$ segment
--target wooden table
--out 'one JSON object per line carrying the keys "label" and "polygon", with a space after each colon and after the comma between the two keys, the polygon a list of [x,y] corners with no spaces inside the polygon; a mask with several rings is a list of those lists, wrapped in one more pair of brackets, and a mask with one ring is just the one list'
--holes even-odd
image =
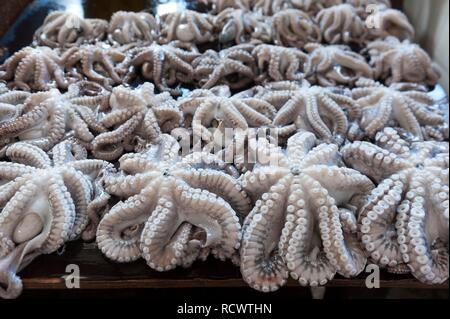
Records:
{"label": "wooden table", "polygon": [[[211,258],[205,262],[196,262],[190,269],[178,269],[168,272],[157,272],[150,269],[143,260],[127,264],[120,264],[112,262],[105,258],[97,248],[95,244],[85,244],[78,242],[68,244],[61,255],[56,254],[41,256],[20,273],[25,289],[66,289],[64,276],[68,274],[64,271],[68,265],[75,264],[80,267],[81,289],[116,289],[139,288],[173,288],[230,287],[247,287],[246,283],[241,278],[239,269],[230,262],[222,262]],[[448,289],[448,283],[433,286],[422,284],[409,275],[391,275],[383,272],[381,276],[380,288]],[[362,273],[358,278],[350,279],[343,278],[338,276],[328,284],[328,287],[364,288],[366,274]],[[290,280],[287,285],[293,287],[300,287],[297,282]]]}

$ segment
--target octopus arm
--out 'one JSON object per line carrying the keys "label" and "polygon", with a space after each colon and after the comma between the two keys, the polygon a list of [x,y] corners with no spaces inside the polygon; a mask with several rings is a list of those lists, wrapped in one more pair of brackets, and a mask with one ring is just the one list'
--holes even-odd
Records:
{"label": "octopus arm", "polygon": [[277,183],[278,179],[279,180],[290,173],[288,169],[268,167],[266,166],[260,166],[262,167],[257,167],[252,171],[247,172],[240,177],[241,183],[244,188],[249,194],[254,199],[260,198],[260,196]]}
{"label": "octopus arm", "polygon": [[196,188],[205,189],[217,195],[227,201],[239,216],[246,216],[250,210],[250,200],[240,184],[235,178],[222,172],[209,169],[199,169],[192,173],[182,170],[173,173],[180,177],[188,183],[191,187]]}
{"label": "octopus arm", "polygon": [[113,170],[112,165],[107,162],[102,160],[88,159],[76,160],[78,161],[69,162],[64,164],[75,169],[76,170],[81,172],[91,180],[98,178],[101,173],[105,173],[109,172]]}
{"label": "octopus arm", "polygon": [[341,151],[344,161],[352,167],[375,180],[375,181],[379,181],[386,177],[396,173],[401,170],[410,167],[411,164],[406,160],[399,157],[393,153],[391,153],[377,146],[367,142],[354,142],[343,147]]}
{"label": "octopus arm", "polygon": [[38,168],[49,168],[51,164],[51,160],[45,152],[36,146],[25,143],[17,143],[8,147],[6,152],[6,156],[10,158],[14,162],[23,164]]}
{"label": "octopus arm", "polygon": [[266,125],[270,125],[272,121],[271,119],[260,113],[259,112],[248,105],[242,102],[243,101],[235,100],[234,105],[239,112],[246,118],[249,126],[256,127]]}
{"label": "octopus arm", "polygon": [[332,134],[330,130],[322,119],[320,115],[319,109],[320,105],[317,97],[311,94],[307,94],[304,96],[305,102],[305,106],[306,116],[311,126],[318,135],[322,138],[330,139],[332,138]]}
{"label": "octopus arm", "polygon": [[[11,181],[5,184],[0,185],[0,208],[4,209],[3,208],[5,205],[23,185],[25,183],[26,179],[22,178],[18,178],[13,181]],[[0,245],[0,251],[1,249],[1,243]],[[1,212],[0,215],[1,217]]]}
{"label": "octopus arm", "polygon": [[113,207],[103,218],[100,223],[97,232],[97,243],[100,250],[109,258],[115,261],[122,262],[130,262],[136,260],[141,256],[140,246],[140,239],[143,227],[149,216],[155,208],[157,202],[158,190],[160,186],[160,180],[155,180],[146,187],[138,194],[129,198],[124,202],[120,202]]}
{"label": "octopus arm", "polygon": [[291,177],[288,175],[278,181],[268,192],[263,194],[247,218],[252,218],[245,221],[246,227],[242,243],[241,254],[241,272],[244,280],[253,288],[264,292],[274,291],[285,284],[289,275],[284,261],[278,250],[278,244],[285,220],[286,203],[286,199],[291,180]]}
{"label": "octopus arm", "polygon": [[4,162],[0,162],[0,187],[7,183],[8,182],[12,181],[18,177],[23,176],[23,175],[33,173],[35,170],[35,168],[23,164],[17,163]]}
{"label": "octopus arm", "polygon": [[[399,238],[400,248],[402,252],[404,261],[407,262],[412,274],[421,281],[430,284],[439,284],[444,282],[448,279],[449,273],[448,234],[448,207],[447,207],[447,215],[445,216],[433,204],[430,208],[425,199],[427,195],[426,190],[434,180],[425,174],[415,174],[411,181],[411,187],[407,195],[409,200],[404,203],[404,207],[406,214],[404,222],[401,226],[402,234]],[[446,202],[448,206],[448,190],[443,192],[437,187],[431,187],[430,195],[434,200],[437,196],[441,202]]]}
{"label": "octopus arm", "polygon": [[300,97],[294,96],[293,98],[289,100],[280,108],[275,117],[273,121],[274,126],[275,125],[284,125],[288,124],[294,120],[299,114],[302,107],[304,107],[304,102]]}
{"label": "octopus arm", "polygon": [[[289,219],[294,221],[287,236],[289,243],[285,249],[284,254],[291,277],[296,280],[303,286],[315,286],[324,285],[335,276],[336,270],[326,255],[325,249],[331,252],[330,248],[333,241],[332,226],[332,220],[329,215],[333,212],[328,210],[327,204],[327,199],[324,191],[319,184],[306,175],[302,175],[296,178],[294,191],[291,196],[289,212],[296,214]],[[308,201],[309,196],[315,200]],[[308,192],[302,191],[310,188]]]}
{"label": "octopus arm", "polygon": [[375,262],[384,267],[396,267],[403,262],[397,238],[397,234],[396,227],[402,226],[407,215],[407,205],[402,200],[402,194],[406,190],[407,176],[394,175],[393,177],[383,180],[371,193],[368,201],[365,206],[361,209],[358,220],[359,230],[359,237],[367,253]]}
{"label": "octopus arm", "polygon": [[239,178],[240,174],[234,166],[222,160],[221,158],[214,154],[203,152],[196,152],[189,154],[182,158],[182,162],[194,168],[199,169],[212,169],[223,172],[235,178]]}
{"label": "octopus arm", "polygon": [[301,161],[301,167],[305,168],[312,167],[317,165],[321,165],[334,166],[340,164],[340,156],[338,147],[334,144],[320,144],[309,151],[306,155],[300,156],[289,156],[295,161]]}
{"label": "octopus arm", "polygon": [[68,239],[69,240],[74,240],[78,238],[87,226],[88,222],[87,207],[92,198],[93,192],[92,187],[90,182],[82,173],[77,171],[73,169],[66,169],[61,172],[62,177],[67,188],[70,194],[74,204],[75,210],[75,218],[73,227]]}
{"label": "octopus arm", "polygon": [[305,169],[304,173],[320,183],[329,193],[332,198],[336,201],[337,205],[345,204],[351,201],[354,196],[368,194],[374,187],[370,179],[358,172],[352,169],[332,167],[321,165],[317,165]]}
{"label": "octopus arm", "polygon": [[132,176],[121,175],[113,176],[109,176],[104,180],[106,188],[109,194],[123,198],[134,196],[139,193],[145,187],[160,176],[160,174],[156,172],[147,172],[143,173],[138,173]]}

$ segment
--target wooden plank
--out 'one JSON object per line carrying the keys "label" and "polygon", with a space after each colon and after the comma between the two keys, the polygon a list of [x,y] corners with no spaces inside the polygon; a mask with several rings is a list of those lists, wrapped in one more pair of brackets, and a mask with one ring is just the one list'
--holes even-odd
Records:
{"label": "wooden plank", "polygon": [[[247,285],[240,277],[239,269],[230,262],[223,262],[213,259],[209,259],[205,262],[196,262],[190,269],[178,269],[168,272],[157,272],[150,269],[143,260],[127,264],[120,264],[109,261],[101,253],[94,244],[85,244],[79,242],[67,244],[65,251],[62,255],[54,254],[40,257],[36,260],[20,274],[23,280],[25,289],[66,289],[64,277],[67,265],[74,264],[80,266],[81,289],[128,289],[151,288],[188,288],[211,287],[246,287]],[[448,283],[441,285],[426,285],[419,282],[409,275],[402,276],[383,273],[381,277],[380,288],[443,289],[448,291]],[[359,277],[352,279],[343,278],[338,276],[327,285],[329,287],[365,288],[365,273]],[[286,286],[301,288],[294,280],[290,280]]]}

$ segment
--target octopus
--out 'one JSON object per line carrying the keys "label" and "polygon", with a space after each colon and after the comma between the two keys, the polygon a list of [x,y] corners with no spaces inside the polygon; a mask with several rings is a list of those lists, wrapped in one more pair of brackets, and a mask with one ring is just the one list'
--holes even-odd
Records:
{"label": "octopus", "polygon": [[143,256],[149,267],[158,271],[167,271],[179,266],[188,267],[196,260],[210,253],[219,259],[231,258],[239,248],[241,236],[239,218],[246,215],[250,209],[250,200],[235,177],[236,172],[233,168],[209,154],[196,153],[182,159],[178,156],[179,146],[176,140],[169,135],[163,135],[159,144],[151,146],[145,153],[126,154],[119,160],[121,172],[116,176],[109,176],[105,180],[105,189],[111,194],[124,200],[115,205],[105,216],[100,223],[97,234],[98,246],[107,258],[120,262],[131,262]]}
{"label": "octopus", "polygon": [[100,124],[108,130],[96,136],[92,141],[92,152],[96,158],[112,161],[120,157],[124,151],[137,151],[146,147],[147,143],[158,142],[162,132],[169,132],[173,129],[181,125],[183,115],[176,105],[170,94],[166,92],[159,94],[154,94],[154,87],[151,83],[147,82],[134,90],[123,86],[115,87],[110,95],[108,108],[101,110],[100,120]]}
{"label": "octopus", "polygon": [[108,39],[113,43],[118,43],[121,45],[137,42],[144,42],[149,43],[154,42],[159,33],[159,26],[155,19],[151,14],[144,12],[139,12],[117,11],[112,16],[110,20],[108,34]]}
{"label": "octopus", "polygon": [[[398,89],[394,86],[386,87],[372,80],[361,79],[356,84],[361,87],[353,89],[352,95],[358,105],[360,106],[362,114],[360,121],[360,126],[365,132],[366,136],[373,137],[386,126],[391,124],[395,124],[408,131],[422,141],[431,127],[437,128],[445,126],[444,119],[444,112],[440,110],[431,96],[424,92],[409,88],[403,91]],[[441,133],[440,139],[445,139]]]}
{"label": "octopus", "polygon": [[367,49],[370,56],[370,63],[374,70],[374,74],[376,78],[385,81],[388,85],[393,83],[404,82],[408,82],[421,83],[429,85],[435,85],[440,76],[437,66],[432,61],[429,56],[421,47],[416,44],[412,43],[408,40],[401,41],[394,37],[389,37],[384,40],[375,41],[368,44]]}
{"label": "octopus", "polygon": [[390,8],[388,6],[380,5],[378,9],[371,13],[373,15],[367,18],[366,23],[368,26],[368,39],[382,39],[391,36],[401,40],[411,40],[414,38],[415,32],[414,28],[409,21],[406,15],[402,12],[398,10]]}
{"label": "octopus", "polygon": [[118,84],[122,82],[120,77],[116,71],[117,65],[125,59],[125,55],[118,50],[98,45],[85,45],[77,47],[71,48],[64,53],[61,58],[70,76],[78,80],[85,78],[91,81],[97,82],[108,88],[115,84]]}
{"label": "octopus", "polygon": [[272,28],[274,43],[279,46],[303,48],[305,44],[312,42],[321,42],[321,32],[318,26],[312,18],[306,13],[300,10],[294,9],[285,9],[274,14],[272,18]]}
{"label": "octopus", "polygon": [[285,284],[289,276],[296,280],[302,285],[315,287],[324,285],[333,278],[336,272],[346,277],[356,277],[366,266],[366,257],[356,238],[356,212],[365,195],[374,188],[370,179],[355,170],[343,167],[337,146],[333,144],[318,144],[314,134],[307,132],[300,132],[289,138],[286,152],[272,153],[268,164],[257,166],[253,171],[245,173],[241,178],[243,187],[256,202],[243,224],[243,238],[241,246],[241,271],[243,278],[252,288],[265,292],[274,291]]}
{"label": "octopus", "polygon": [[306,77],[311,81],[319,84],[323,86],[330,86],[345,85],[352,86],[360,77],[372,77],[373,73],[371,68],[364,58],[364,57],[353,51],[348,46],[342,45],[329,45],[325,46],[317,43],[310,43],[305,46],[305,50],[309,53],[305,66]]}
{"label": "octopus", "polygon": [[317,86],[312,86],[306,81],[300,84],[291,83],[284,81],[269,85],[269,90],[258,95],[258,98],[271,104],[278,110],[273,120],[272,125],[288,132],[290,132],[300,129],[315,133],[318,138],[327,142],[334,142],[339,144],[344,142],[349,126],[349,119],[352,120],[359,118],[360,112],[358,105],[349,97],[343,94],[335,93],[330,89]]}
{"label": "octopus", "polygon": [[94,139],[94,135],[105,130],[101,125],[97,123],[95,111],[96,103],[100,101],[100,98],[95,98],[79,96],[79,91],[72,89],[65,95],[61,94],[56,88],[48,91],[31,94],[24,102],[19,116],[0,124],[0,135],[2,138],[0,145],[0,157],[4,156],[9,144],[20,142],[26,142],[42,149],[46,151],[50,149],[69,135],[76,137],[80,142],[89,143]]}
{"label": "octopus", "polygon": [[261,42],[266,43],[271,42],[272,36],[271,23],[267,23],[267,18],[257,13],[251,11],[240,9],[227,8],[218,14],[214,21],[215,28],[219,34],[218,39],[220,43],[225,44],[232,43],[236,44],[247,43],[257,43]]}
{"label": "octopus", "polygon": [[192,62],[196,78],[203,89],[207,89],[219,84],[224,84],[233,89],[240,89],[247,86],[254,81],[255,73],[254,59],[251,53],[254,47],[252,44],[240,44],[217,52],[213,50],[208,50]]}
{"label": "octopus", "polygon": [[215,133],[224,133],[223,130],[228,129],[234,129],[244,131],[252,127],[257,128],[266,126],[271,127],[272,120],[276,113],[276,109],[271,104],[260,99],[251,97],[245,98],[231,96],[227,95],[219,90],[216,94],[212,93],[201,94],[195,91],[191,95],[179,100],[178,105],[185,117],[192,118],[192,128],[194,137],[199,138],[204,141],[210,142],[214,140]]}
{"label": "octopus", "polygon": [[68,12],[55,11],[49,14],[45,19],[43,24],[35,33],[34,38],[36,43],[43,46],[47,46],[52,48],[63,47],[71,47],[78,46],[86,42],[90,42],[101,41],[105,36],[108,26],[108,22],[101,19],[84,19],[75,14]]}
{"label": "octopus", "polygon": [[133,49],[128,54],[133,57],[124,60],[117,68],[119,73],[124,75],[124,82],[130,82],[137,74],[136,68],[140,68],[141,73],[144,78],[152,81],[159,90],[164,91],[168,91],[175,95],[180,95],[179,90],[170,87],[180,83],[191,83],[194,78],[194,70],[191,65],[192,61],[200,55],[197,50],[189,45],[185,45],[177,40],[168,44],[161,45],[154,43],[148,46],[140,47]]}
{"label": "octopus", "polygon": [[255,79],[259,82],[269,81],[296,80],[302,80],[304,76],[303,71],[303,63],[307,60],[308,56],[300,50],[296,48],[283,47],[265,44],[262,44],[255,47],[253,51],[253,55],[256,60],[260,75]]}
{"label": "octopus", "polygon": [[373,179],[378,185],[371,193],[360,212],[358,220],[358,232],[365,251],[375,263],[395,273],[411,272],[419,281],[429,284],[441,284],[449,278],[449,255],[448,251],[449,223],[449,143],[439,142],[414,142],[400,136],[399,132],[391,128],[385,128],[383,132],[379,132],[375,139],[377,145],[366,142],[355,142],[344,147],[342,153],[346,163]]}
{"label": "octopus", "polygon": [[92,188],[92,184],[103,169],[109,165],[104,161],[86,159],[86,151],[79,145],[68,140],[55,146],[52,151],[53,160],[42,150],[32,145],[24,143],[18,143],[11,146],[7,149],[7,155],[11,162],[0,162],[0,298],[15,298],[19,296],[22,290],[22,283],[16,273],[25,267],[34,259],[40,255],[54,252],[68,241],[77,239],[82,233],[88,222],[88,216],[89,204],[95,195]]}
{"label": "octopus", "polygon": [[51,88],[56,87],[63,89],[67,89],[69,83],[64,77],[64,67],[63,62],[56,51],[48,47],[25,47],[8,58],[0,68],[0,79],[7,81],[9,86],[19,88],[26,91],[35,90],[47,90]]}
{"label": "octopus", "polygon": [[161,27],[161,41],[167,43],[176,40],[192,43],[200,44],[214,41],[215,37],[214,30],[214,24],[210,15],[205,14],[189,10],[184,10],[180,12],[173,12],[165,14],[160,17],[161,21],[160,23]]}
{"label": "octopus", "polygon": [[317,14],[316,19],[322,33],[324,41],[331,44],[346,43],[361,43],[362,39],[366,32],[364,21],[357,15],[355,7],[349,4],[342,4],[323,9]]}

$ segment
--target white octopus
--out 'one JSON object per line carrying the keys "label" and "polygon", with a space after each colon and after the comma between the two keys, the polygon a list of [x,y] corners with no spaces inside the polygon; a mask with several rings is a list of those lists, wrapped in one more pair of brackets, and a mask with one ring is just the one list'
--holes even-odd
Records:
{"label": "white octopus", "polygon": [[361,43],[362,39],[366,32],[365,25],[361,18],[357,15],[355,7],[349,4],[342,4],[323,9],[317,14],[316,19],[322,32],[324,41],[331,44],[346,43]]}
{"label": "white octopus", "polygon": [[109,25],[108,36],[111,43],[127,44],[141,41],[149,43],[154,41],[157,37],[159,33],[159,26],[155,18],[150,13],[143,12],[116,11],[111,17]]}
{"label": "white octopus", "polygon": [[[429,128],[434,128],[435,131],[440,128],[444,128],[444,112],[440,110],[431,96],[424,92],[413,89],[399,90],[395,86],[387,87],[371,80],[360,79],[356,84],[361,87],[352,90],[352,96],[361,109],[360,127],[364,130],[366,135],[372,137],[386,126],[393,124],[398,125],[412,134],[418,139],[423,140],[427,135]],[[440,134],[440,139],[444,140],[444,135]]]}
{"label": "white octopus", "polygon": [[377,145],[366,142],[355,142],[344,147],[342,153],[346,163],[370,177],[378,183],[360,213],[358,223],[359,236],[365,250],[373,261],[395,273],[411,272],[419,281],[430,284],[441,284],[449,278],[449,254],[448,250],[449,230],[449,148],[448,143],[438,142],[410,142],[403,138],[392,128],[387,128],[382,132],[378,133],[375,139]]}
{"label": "white octopus", "polygon": [[331,89],[318,86],[312,86],[306,81],[299,83],[284,81],[268,85],[268,87],[255,97],[271,104],[278,110],[273,120],[272,125],[288,132],[294,131],[297,129],[303,129],[307,131],[314,132],[319,139],[329,142],[334,142],[339,144],[344,142],[349,126],[349,119],[352,120],[359,118],[360,114],[359,106],[349,97],[343,94],[333,92]]}
{"label": "white octopus", "polygon": [[62,47],[69,47],[78,46],[85,42],[93,42],[102,40],[104,37],[108,28],[108,22],[101,19],[84,19],[75,14],[68,12],[55,11],[51,13],[46,17],[42,26],[36,31],[34,36],[35,40],[39,45],[53,47],[51,48]]}
{"label": "white octopus", "polygon": [[347,85],[352,86],[360,77],[372,77],[373,73],[372,69],[366,61],[364,57],[357,53],[352,51],[350,47],[343,45],[323,45],[316,43],[310,43],[305,46],[305,50],[309,53],[305,66],[305,73],[308,80],[315,82],[323,86],[328,86]]}
{"label": "white octopus", "polygon": [[366,23],[368,26],[368,32],[367,37],[370,39],[382,39],[391,36],[401,40],[411,40],[415,37],[415,32],[414,28],[409,21],[407,16],[402,12],[384,5],[381,5],[367,18]]}
{"label": "white octopus", "polygon": [[366,258],[356,239],[356,210],[365,193],[370,192],[374,185],[368,178],[356,171],[342,166],[337,146],[333,144],[316,144],[317,140],[312,133],[302,132],[291,137],[288,141],[286,153],[270,154],[271,158],[265,165],[257,165],[253,171],[245,173],[241,178],[243,187],[256,201],[255,206],[244,221],[241,254],[241,272],[244,279],[252,288],[266,292],[273,291],[284,285],[290,276],[304,286],[314,286],[325,285],[337,272],[346,277],[356,276],[365,268]]}
{"label": "white octopus", "polygon": [[412,43],[408,40],[401,41],[394,37],[389,37],[384,40],[375,41],[368,44],[367,49],[370,56],[370,63],[374,70],[374,74],[375,78],[383,80],[388,84],[400,82],[406,82],[423,83],[429,85],[435,85],[439,79],[440,75],[438,69],[429,56],[421,47],[416,44]]}
{"label": "white octopus", "polygon": [[47,90],[51,88],[56,87],[63,89],[67,89],[69,83],[64,77],[64,67],[63,62],[56,51],[48,47],[25,47],[8,58],[3,65],[0,66],[0,79],[7,81],[9,86],[16,87],[27,91],[34,90]]}
{"label": "white octopus", "polygon": [[322,38],[320,28],[311,17],[306,13],[300,10],[294,9],[285,9],[274,14],[272,18],[272,31],[274,42],[277,45],[281,46],[303,48],[305,44],[312,42],[321,42]]}
{"label": "white octopus", "polygon": [[207,89],[219,84],[224,84],[233,89],[241,89],[254,81],[255,73],[254,59],[251,53],[254,47],[252,44],[240,44],[217,52],[213,50],[208,50],[192,62],[192,66],[194,67],[195,77],[203,89]]}
{"label": "white octopus", "polygon": [[183,115],[175,103],[170,94],[166,92],[159,94],[154,94],[154,86],[148,82],[133,90],[123,86],[119,86],[114,88],[110,96],[107,108],[101,110],[100,119],[99,123],[108,130],[96,136],[92,141],[92,152],[98,158],[109,160],[117,159],[125,151],[137,151],[141,148],[145,148],[148,143],[157,142],[162,132],[169,132],[173,129],[181,125]]}
{"label": "white octopus", "polygon": [[252,53],[256,61],[259,73],[258,77],[256,78],[257,82],[291,80],[302,80],[304,76],[303,71],[303,65],[308,56],[300,50],[296,48],[283,47],[265,44],[262,44],[255,47]]}
{"label": "white octopus", "polygon": [[99,247],[108,258],[121,262],[129,262],[143,257],[151,268],[161,271],[166,271],[179,266],[187,267],[203,255],[205,250],[222,259],[232,257],[240,244],[240,231],[239,216],[245,216],[250,209],[250,200],[234,177],[236,173],[234,169],[210,155],[204,154],[199,157],[192,155],[181,159],[178,154],[180,145],[170,135],[163,135],[160,144],[153,146],[143,153],[125,155],[119,160],[121,172],[116,176],[110,176],[105,179],[106,190],[111,194],[124,200],[115,205],[100,223],[97,234],[97,242]]}

